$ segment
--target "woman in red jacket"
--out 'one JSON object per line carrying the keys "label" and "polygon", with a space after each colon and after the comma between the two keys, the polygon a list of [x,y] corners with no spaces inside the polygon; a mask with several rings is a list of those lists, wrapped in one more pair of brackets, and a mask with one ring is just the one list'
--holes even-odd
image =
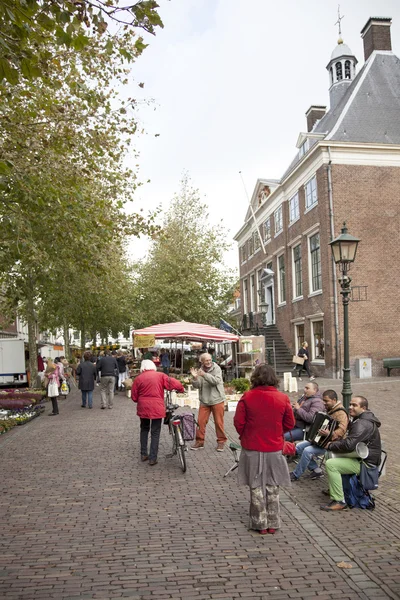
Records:
{"label": "woman in red jacket", "polygon": [[[140,435],[141,449],[141,461],[149,460],[151,467],[157,463],[157,457],[162,420],[166,415],[164,399],[164,390],[175,390],[183,394],[184,390],[182,385],[179,381],[164,374],[156,371],[156,366],[152,360],[143,360],[140,367],[141,374],[134,381],[131,394],[132,400],[137,403],[137,414],[140,418],[141,423],[140,427],[141,431]],[[150,454],[148,454],[148,435],[151,428],[151,435]]]}
{"label": "woman in red jacket", "polygon": [[250,486],[250,529],[258,530],[260,534],[274,533],[280,526],[279,485],[290,485],[290,478],[286,460],[282,454],[283,444],[283,434],[293,428],[295,421],[293,411],[288,396],[278,391],[277,387],[279,382],[273,369],[269,365],[261,364],[255,368],[251,377],[251,389],[243,395],[237,407],[234,419],[234,424],[239,435],[242,448],[239,464],[239,484]]}

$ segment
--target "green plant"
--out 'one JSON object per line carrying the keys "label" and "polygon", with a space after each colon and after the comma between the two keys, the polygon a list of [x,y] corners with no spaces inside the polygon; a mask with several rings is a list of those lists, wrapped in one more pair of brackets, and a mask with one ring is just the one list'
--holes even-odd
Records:
{"label": "green plant", "polygon": [[243,393],[250,389],[250,381],[246,378],[235,378],[237,379],[233,379],[230,383],[235,389],[237,393]]}

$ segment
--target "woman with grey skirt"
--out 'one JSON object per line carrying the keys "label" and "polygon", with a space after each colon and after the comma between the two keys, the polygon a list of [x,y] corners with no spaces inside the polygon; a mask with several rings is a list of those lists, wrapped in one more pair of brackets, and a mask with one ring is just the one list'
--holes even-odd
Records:
{"label": "woman with grey skirt", "polygon": [[239,464],[239,484],[250,486],[250,528],[262,534],[273,534],[281,527],[279,497],[279,486],[291,486],[287,462],[282,452],[284,442],[283,434],[294,428],[295,420],[289,397],[277,390],[279,381],[272,367],[266,364],[261,364],[255,368],[251,377],[251,389],[243,395],[237,407],[234,419],[234,425],[239,435],[242,448]]}

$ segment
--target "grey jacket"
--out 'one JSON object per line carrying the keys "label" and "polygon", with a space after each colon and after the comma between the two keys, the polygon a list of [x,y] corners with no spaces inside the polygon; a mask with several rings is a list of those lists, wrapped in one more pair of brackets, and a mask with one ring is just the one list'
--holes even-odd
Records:
{"label": "grey jacket", "polygon": [[214,362],[212,366],[204,376],[199,376],[197,379],[193,380],[193,387],[199,389],[199,399],[202,404],[211,406],[225,401],[225,394],[221,368]]}

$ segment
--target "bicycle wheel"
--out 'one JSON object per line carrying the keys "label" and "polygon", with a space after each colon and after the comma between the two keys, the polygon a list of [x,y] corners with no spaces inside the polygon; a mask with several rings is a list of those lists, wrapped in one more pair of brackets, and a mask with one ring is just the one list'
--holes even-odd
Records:
{"label": "bicycle wheel", "polygon": [[186,459],[184,443],[183,445],[181,445],[182,435],[178,425],[177,427],[176,425],[174,435],[175,433],[175,438],[176,452],[177,452],[180,463],[181,468],[183,473],[185,473],[187,468],[186,463]]}

